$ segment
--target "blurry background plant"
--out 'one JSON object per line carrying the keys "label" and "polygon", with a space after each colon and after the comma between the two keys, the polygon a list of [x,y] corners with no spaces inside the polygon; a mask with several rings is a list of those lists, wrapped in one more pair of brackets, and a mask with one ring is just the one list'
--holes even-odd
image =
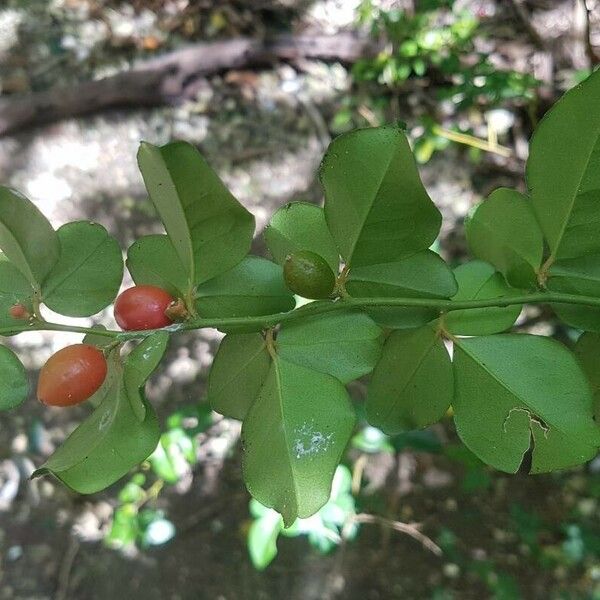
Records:
{"label": "blurry background plant", "polygon": [[[196,143],[262,227],[278,207],[295,198],[319,203],[320,189],[312,178],[329,137],[351,128],[400,120],[406,122],[427,188],[444,214],[445,228],[435,247],[455,266],[464,260],[462,221],[471,206],[494,187],[520,183],[530,130],[559,93],[585,77],[600,47],[600,2],[596,0],[319,0],[228,0],[224,2],[177,0],[6,0],[0,7],[0,108],[17,96],[114,75],[131,65],[190,44],[248,36],[258,42],[279,34],[339,36],[349,31],[375,45],[379,52],[350,62],[333,57],[277,59],[260,66],[234,64],[194,80],[193,93],[170,106],[106,112],[0,138],[0,180],[29,194],[56,223],[77,218],[99,220],[127,247],[135,237],[156,231],[154,213],[143,192],[133,157],[140,138],[161,144],[176,136]],[[212,415],[203,400],[205,378],[218,334],[208,331],[178,339],[148,391],[166,430],[154,455],[129,477],[104,494],[81,498],[49,482],[27,482],[28,475],[70,431],[81,413],[50,413],[30,402],[14,415],[2,414],[0,437],[0,598],[145,597],[303,598],[402,598],[467,599],[476,597],[593,600],[600,598],[600,464],[546,477],[505,476],[489,469],[459,443],[449,425],[390,437],[371,427],[360,426],[339,470],[331,500],[316,516],[282,532],[278,515],[250,500],[240,483],[239,424]],[[12,342],[32,373],[55,350],[77,338],[32,334]],[[578,332],[556,327],[549,312],[531,308],[521,316],[519,327],[573,341]],[[365,391],[358,382],[350,390],[359,407]],[[110,325],[110,315],[102,314],[96,321]]]}

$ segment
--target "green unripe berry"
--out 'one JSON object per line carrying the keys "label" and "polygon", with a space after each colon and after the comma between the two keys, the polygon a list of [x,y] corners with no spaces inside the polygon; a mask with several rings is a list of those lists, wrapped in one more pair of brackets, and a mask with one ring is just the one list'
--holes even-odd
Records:
{"label": "green unripe berry", "polygon": [[308,299],[317,299],[328,298],[334,290],[336,278],[333,271],[326,261],[317,254],[306,250],[302,250],[291,254],[287,256],[283,267],[285,283],[292,292]]}

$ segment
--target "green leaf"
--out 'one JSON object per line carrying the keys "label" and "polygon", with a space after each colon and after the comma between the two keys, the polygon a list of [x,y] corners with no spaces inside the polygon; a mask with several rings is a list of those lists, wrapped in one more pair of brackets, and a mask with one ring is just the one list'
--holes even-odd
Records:
{"label": "green leaf", "polygon": [[379,127],[357,130],[341,135],[331,143],[320,167],[320,179],[325,192],[325,215],[329,229],[346,263],[354,267],[394,262],[428,248],[438,235],[441,222],[441,215],[429,197],[422,184],[405,134],[397,127]]}
{"label": "green leaf", "polygon": [[8,335],[11,327],[15,327],[17,332],[26,325],[26,321],[15,319],[9,313],[10,308],[16,304],[23,304],[31,313],[32,309],[32,300],[33,290],[28,280],[23,276],[19,270],[4,257],[0,255],[0,328],[7,328],[7,331],[1,335]]}
{"label": "green leaf", "polygon": [[[103,348],[113,343],[115,338],[106,336],[100,334],[92,333],[88,333],[83,337],[82,343]],[[106,327],[98,324],[93,326],[92,329],[99,330],[106,330]]]}
{"label": "green leaf", "polygon": [[32,202],[14,190],[0,186],[0,248],[6,256],[35,288],[39,287],[58,259],[60,251],[60,246],[56,233],[48,221]]}
{"label": "green leaf", "polygon": [[277,353],[285,360],[334,376],[343,383],[347,383],[371,372],[381,354],[382,332],[369,316],[359,312],[341,314],[329,314],[321,315],[293,323],[283,324],[276,340]]}
{"label": "green leaf", "polygon": [[445,414],[453,399],[453,375],[450,357],[438,332],[430,326],[414,330],[393,332],[386,341],[380,361],[376,365],[369,387],[366,405],[367,419],[370,424],[389,434],[395,434],[407,430],[421,428],[436,422]]}
{"label": "green leaf", "polygon": [[229,270],[242,260],[249,250],[254,230],[254,218],[233,196],[201,155],[191,144],[184,142],[174,142],[161,147],[154,146],[148,143],[142,143],[138,153],[138,162],[146,187],[184,268],[190,282],[197,285]]}
{"label": "green leaf", "polygon": [[[499,298],[514,295],[519,292],[508,286],[501,274],[495,271],[494,267],[485,262],[475,260],[455,268],[454,272],[458,285],[458,292],[452,299],[456,301],[482,300],[492,298]],[[451,311],[446,314],[444,321],[446,330],[456,335],[487,335],[507,330],[513,325],[519,316],[522,308],[521,304],[502,308],[487,308]]]}
{"label": "green leaf", "polygon": [[111,303],[116,297],[123,278],[123,260],[121,250],[116,240],[109,235],[105,228],[98,224],[85,221],[67,223],[57,230],[61,250],[59,258],[43,283],[42,290],[43,301],[51,309],[60,314],[75,317],[90,316],[99,312]]}
{"label": "green leaf", "polygon": [[23,365],[14,352],[4,346],[0,346],[0,410],[9,410],[17,407],[27,398],[29,389],[27,374]]}
{"label": "green leaf", "polygon": [[455,383],[454,417],[458,434],[468,448],[482,460],[500,470],[513,473],[519,469],[528,450],[533,447],[531,473],[545,472],[576,466],[594,457],[600,444],[600,430],[592,418],[592,397],[589,385],[573,354],[558,342],[549,338],[523,334],[500,334],[495,336],[461,339],[455,343],[454,361]]}
{"label": "green leaf", "polygon": [[596,71],[586,80],[569,91],[555,104],[538,125],[531,140],[526,172],[528,186],[531,190],[532,204],[553,256],[558,259],[572,258],[586,254],[600,252],[600,222],[597,217],[598,205],[600,201],[600,104],[600,71]]}
{"label": "green leaf", "polygon": [[[376,297],[449,298],[455,295],[458,289],[453,273],[440,256],[429,249],[399,261],[354,268],[350,270],[346,288],[351,296],[361,298]],[[368,312],[376,322],[383,326],[395,328],[410,328],[422,326],[440,315],[438,310],[426,308],[415,308],[393,307],[373,309]]]}
{"label": "green leaf", "polygon": [[[600,296],[600,254],[590,254],[576,258],[560,260],[553,264],[549,270],[548,275],[547,288],[551,291],[577,295]],[[551,306],[559,318],[570,326],[587,331],[600,331],[600,309],[578,305],[560,303],[556,303]]]}
{"label": "green leaf", "polygon": [[250,558],[254,567],[258,570],[264,570],[273,560],[277,554],[277,548],[276,544],[279,534],[283,528],[283,524],[281,516],[276,511],[267,511],[265,515],[253,521],[249,531],[247,541]]}
{"label": "green leaf", "polygon": [[51,473],[72,489],[83,494],[89,494],[102,490],[118,480],[132,468],[147,458],[155,449],[160,437],[158,421],[152,407],[146,404],[146,415],[144,421],[140,422],[133,411],[125,388],[121,366],[114,361],[110,366],[109,375],[110,379],[101,390],[104,396],[100,404],[88,418],[80,425],[42,466],[33,473],[33,477]]}
{"label": "green leaf", "polygon": [[597,333],[585,332],[578,340],[574,348],[574,353],[580,364],[591,386],[594,402],[594,414],[596,422],[600,423],[600,334]]}
{"label": "green leaf", "polygon": [[283,266],[287,256],[298,251],[307,250],[316,253],[324,259],[336,274],[339,268],[339,253],[327,226],[323,209],[316,205],[304,202],[292,202],[279,209],[273,216],[264,233],[265,242],[276,262]]}
{"label": "green leaf", "polygon": [[294,308],[295,301],[290,291],[286,288],[283,278],[282,267],[268,260],[253,256],[248,256],[240,263],[229,271],[213,279],[198,286],[196,294],[197,298],[197,309],[200,316],[209,318],[255,316],[288,311]]}
{"label": "green leaf", "polygon": [[483,202],[476,207],[464,225],[470,249],[475,256],[494,265],[505,277],[512,286],[520,288],[530,288],[536,286],[537,272],[542,262],[543,248],[543,237],[528,198],[515,190],[504,188],[496,190]]}
{"label": "green leaf", "polygon": [[134,348],[127,357],[124,367],[123,378],[125,389],[133,411],[139,421],[144,421],[146,414],[146,403],[141,393],[147,380],[157,368],[166,350],[170,335],[165,331],[159,331],[147,337]]}
{"label": "green leaf", "polygon": [[184,297],[188,287],[187,274],[168,236],[156,234],[141,237],[132,244],[128,251],[126,265],[136,285],[152,285],[168,291],[175,297]]}
{"label": "green leaf", "polygon": [[255,399],[268,374],[270,365],[270,358],[263,336],[257,333],[251,334],[227,335],[221,343],[213,361],[208,380],[208,400],[215,411],[227,417],[243,420]]}
{"label": "green leaf", "polygon": [[272,364],[268,377],[257,398],[248,413],[242,427],[244,478],[249,491],[259,502],[280,512],[287,528],[298,517],[308,517],[318,511],[329,499],[333,475],[354,427],[355,415],[344,386],[335,378],[284,360],[278,357]]}

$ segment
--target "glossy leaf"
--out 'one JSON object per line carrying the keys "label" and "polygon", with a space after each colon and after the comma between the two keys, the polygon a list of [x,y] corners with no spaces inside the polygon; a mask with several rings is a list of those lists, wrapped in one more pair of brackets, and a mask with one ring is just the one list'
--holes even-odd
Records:
{"label": "glossy leaf", "polygon": [[48,274],[58,259],[60,252],[60,246],[56,233],[48,221],[32,202],[14,190],[0,186],[0,248],[9,260],[21,272],[34,288],[39,288],[42,282]]}
{"label": "glossy leaf", "polygon": [[146,403],[146,417],[141,423],[133,412],[124,384],[120,367],[113,364],[109,373],[110,381],[100,390],[104,395],[101,402],[90,416],[80,425],[42,466],[34,472],[33,477],[51,473],[68,486],[82,494],[94,493],[107,487],[122,477],[132,468],[147,458],[154,450],[160,438],[159,425],[153,409]]}
{"label": "glossy leaf", "polygon": [[358,313],[326,314],[283,325],[277,337],[276,346],[278,355],[288,361],[334,376],[343,383],[347,383],[371,372],[381,354],[382,338],[382,331],[366,314]]}
{"label": "glossy leaf", "polygon": [[9,410],[17,407],[27,398],[29,389],[27,374],[23,365],[14,352],[4,346],[0,346],[0,410]]}
{"label": "glossy leaf", "polygon": [[116,297],[123,278],[123,260],[121,250],[116,240],[109,235],[105,228],[98,224],[85,221],[67,223],[57,230],[61,249],[59,258],[43,283],[42,292],[44,302],[50,309],[61,314],[74,317],[90,316],[99,312],[111,303]]}
{"label": "glossy leaf", "polygon": [[357,130],[341,135],[331,143],[320,167],[320,179],[325,192],[325,214],[329,229],[346,263],[354,267],[394,262],[428,248],[438,235],[441,222],[441,215],[429,197],[421,182],[412,153],[405,135],[399,128],[387,126]]}
{"label": "glossy leaf", "polygon": [[600,221],[596,218],[600,199],[600,104],[600,71],[596,71],[586,80],[569,91],[555,104],[538,125],[531,140],[529,158],[527,164],[527,182],[531,192],[532,204],[553,256],[558,259],[577,257],[586,254],[600,252]]}
{"label": "glossy leaf", "polygon": [[145,420],[146,410],[146,405],[142,391],[146,382],[158,366],[165,353],[169,339],[169,334],[164,331],[159,331],[147,337],[134,348],[127,357],[124,367],[123,378],[125,389],[133,411],[140,421]]}
{"label": "glossy leaf", "polygon": [[[351,269],[346,287],[351,296],[360,298],[377,297],[402,297],[449,298],[455,295],[458,289],[453,273],[444,261],[434,252],[427,250],[400,261]],[[411,328],[421,326],[434,319],[439,315],[439,311],[428,308],[412,308],[394,307],[373,309],[368,312],[379,325],[394,328]]]}
{"label": "glossy leaf", "polygon": [[335,378],[278,358],[273,362],[266,381],[247,415],[242,428],[244,478],[249,491],[259,502],[280,512],[287,527],[298,517],[308,517],[320,509],[328,500],[335,470],[354,427],[355,415],[344,386]]}
{"label": "glossy leaf", "polygon": [[[491,298],[500,298],[517,294],[519,291],[507,285],[502,275],[495,270],[493,266],[483,261],[472,261],[453,269],[458,285],[458,292],[452,299],[458,301],[481,300]],[[521,304],[502,308],[489,308],[449,311],[446,315],[444,321],[446,330],[456,335],[487,335],[504,331],[512,327],[519,316],[522,308]]]}
{"label": "glossy leaf", "polygon": [[445,414],[453,399],[453,375],[451,361],[440,335],[434,328],[428,326],[415,330],[393,332],[386,341],[380,361],[376,365],[369,385],[366,406],[367,418],[370,424],[389,434],[396,434],[407,430],[421,428],[436,422]]}
{"label": "glossy leaf", "polygon": [[530,203],[529,199],[515,190],[503,188],[494,191],[489,198],[477,206],[465,223],[465,230],[470,249],[475,256],[494,265],[505,277],[512,286],[520,288],[531,288],[536,285],[537,273],[542,261],[543,249],[543,237]]}
{"label": "glossy leaf", "polygon": [[284,284],[282,268],[278,265],[268,260],[253,256],[249,256],[228,272],[198,286],[197,291],[197,309],[200,316],[205,317],[233,317],[252,316],[290,311],[295,305],[294,297]]}
{"label": "glossy leaf", "polygon": [[265,241],[275,261],[283,266],[287,256],[297,251],[306,250],[316,253],[326,261],[334,272],[338,273],[339,263],[339,253],[334,241],[328,229],[323,209],[316,205],[304,202],[292,202],[279,209],[273,216],[264,233]]}
{"label": "glossy leaf", "polygon": [[164,235],[148,235],[140,238],[131,245],[127,254],[127,267],[136,285],[152,285],[168,291],[175,297],[184,297],[188,287],[187,274],[168,236]]}
{"label": "glossy leaf", "polygon": [[[98,333],[88,333],[83,337],[82,343],[102,348],[113,343],[114,342],[114,338],[110,336],[106,336]],[[106,327],[102,325],[94,325],[92,329],[101,331],[106,329]]]}
{"label": "glossy leaf", "polygon": [[184,142],[174,142],[161,147],[154,146],[148,143],[142,143],[138,155],[138,161],[149,195],[163,223],[190,281],[194,283],[201,283],[229,270],[242,260],[249,250],[254,230],[254,218],[233,196],[201,155],[191,144]]}
{"label": "glossy leaf", "polygon": [[15,320],[9,313],[10,308],[16,304],[23,304],[31,313],[32,307],[32,300],[33,291],[29,282],[14,265],[8,262],[5,257],[0,256],[0,328],[7,330],[1,335],[8,335],[11,327],[15,327],[18,332],[27,322],[16,318]]}
{"label": "glossy leaf", "polygon": [[258,333],[250,334],[228,335],[223,339],[215,356],[208,380],[208,400],[215,411],[227,417],[243,420],[255,399],[268,374],[270,366],[270,357],[266,347],[265,339]]}
{"label": "glossy leaf", "polygon": [[[577,295],[600,296],[600,254],[589,254],[577,258],[560,260],[552,265],[548,274],[547,288],[551,291]],[[551,306],[562,321],[575,328],[590,331],[600,331],[600,309],[580,305],[556,303]]]}
{"label": "glossy leaf", "polygon": [[527,451],[532,447],[531,473],[539,473],[575,466],[594,457],[600,444],[600,431],[592,416],[592,396],[589,385],[573,354],[558,342],[549,338],[522,334],[501,334],[493,336],[462,339],[455,343],[454,359],[455,383],[454,417],[458,434],[469,449],[482,460],[500,470],[513,473],[518,470]]}
{"label": "glossy leaf", "polygon": [[600,334],[591,332],[585,332],[578,340],[574,349],[574,353],[583,369],[591,386],[594,402],[594,415],[597,423],[600,423]]}

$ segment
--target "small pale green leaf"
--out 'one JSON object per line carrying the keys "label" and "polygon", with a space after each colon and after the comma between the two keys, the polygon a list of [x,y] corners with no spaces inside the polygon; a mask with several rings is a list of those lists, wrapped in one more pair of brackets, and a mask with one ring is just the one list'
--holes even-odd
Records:
{"label": "small pale green leaf", "polygon": [[[349,278],[346,287],[351,296],[360,298],[377,297],[438,298],[449,298],[455,295],[458,289],[453,273],[440,256],[429,249],[400,261],[354,268],[350,270]],[[428,308],[412,308],[395,307],[373,309],[368,312],[376,322],[383,326],[402,329],[422,326],[439,315],[439,311]]]}
{"label": "small pale green leaf", "polygon": [[277,539],[283,527],[281,515],[274,511],[268,510],[264,516],[253,521],[249,531],[247,541],[250,558],[254,567],[258,570],[264,570],[273,560],[277,554]]}
{"label": "small pale green leaf", "polygon": [[60,252],[60,245],[56,233],[46,218],[33,203],[16,191],[0,186],[0,248],[6,256],[35,288],[39,287],[58,259]]}
{"label": "small pale green leaf", "polygon": [[354,411],[344,386],[335,378],[278,358],[273,362],[266,381],[247,415],[242,426],[244,479],[251,494],[261,503],[282,513],[285,526],[290,526],[297,517],[308,517],[314,514],[328,501],[335,470],[354,428],[355,418]]}
{"label": "small pale green leaf", "polygon": [[591,386],[594,399],[594,415],[597,423],[600,423],[600,333],[586,332],[578,340],[574,349],[574,353],[583,369]]}
{"label": "small pale green leaf", "polygon": [[306,250],[316,253],[324,259],[336,274],[339,268],[339,253],[335,243],[328,229],[323,209],[316,205],[304,202],[292,202],[279,209],[273,216],[264,233],[265,241],[275,261],[283,266],[288,255],[299,251]]}
{"label": "small pale green leaf", "polygon": [[592,416],[593,399],[589,385],[574,355],[558,342],[549,338],[523,334],[500,334],[494,336],[460,339],[455,343],[454,360],[455,382],[454,417],[458,434],[468,448],[482,460],[500,470],[513,473],[519,469],[528,450],[532,447],[531,473],[548,472],[581,464],[594,457],[600,444],[600,431]]}
{"label": "small pale green leaf", "polygon": [[425,427],[437,421],[445,414],[453,399],[453,375],[451,361],[438,332],[429,325],[419,329],[393,332],[386,341],[380,361],[376,365],[369,385],[366,406],[367,418],[370,424],[389,434],[396,434],[403,431]]}
{"label": "small pale green leaf", "polygon": [[295,305],[295,301],[290,291],[286,288],[283,278],[282,268],[269,260],[253,256],[248,256],[240,263],[229,271],[197,287],[197,309],[200,316],[205,317],[236,317],[253,316],[290,311]]}
{"label": "small pale green leaf", "polygon": [[[547,286],[550,291],[577,295],[600,296],[600,254],[589,254],[576,258],[559,260],[549,268]],[[583,330],[600,332],[600,309],[580,305],[556,303],[551,306],[558,317],[564,322],[573,327]]]}
{"label": "small pale green leaf", "polygon": [[536,285],[537,273],[542,261],[543,249],[543,236],[528,198],[514,189],[501,188],[494,191],[489,198],[477,206],[465,223],[466,234],[470,249],[475,256],[494,265],[505,277],[512,286],[520,288],[532,288]]}
{"label": "small pale green leaf", "polygon": [[15,319],[9,313],[11,307],[17,304],[23,304],[31,313],[33,291],[30,283],[13,264],[9,263],[4,256],[0,256],[0,335],[8,335],[20,330],[27,324],[25,320]]}
{"label": "small pale green leaf", "polygon": [[353,313],[321,315],[293,323],[283,324],[276,340],[277,353],[286,360],[334,376],[343,383],[347,383],[371,372],[381,354],[382,338],[381,330],[368,315],[358,312]]}
{"label": "small pale green leaf", "polygon": [[17,407],[27,398],[29,389],[27,374],[23,365],[14,352],[4,346],[0,346],[0,410],[9,410]]}
{"label": "small pale green leaf", "polygon": [[428,248],[437,237],[441,223],[441,215],[429,197],[421,181],[406,136],[398,127],[385,127],[361,129],[341,135],[331,143],[320,167],[320,179],[325,192],[325,214],[329,229],[346,263],[353,267],[393,262]]}
{"label": "small pale green leaf", "polygon": [[160,437],[160,432],[157,418],[151,406],[146,405],[146,415],[143,422],[139,421],[131,407],[123,381],[120,365],[112,363],[109,372],[110,379],[103,388],[104,397],[99,405],[89,417],[80,425],[42,466],[34,472],[33,477],[51,473],[57,477],[64,483],[79,493],[88,494],[102,490],[118,480],[135,466],[147,458],[155,449]]}
{"label": "small pale green leaf", "polygon": [[600,199],[600,90],[600,71],[596,71],[586,80],[569,91],[555,104],[538,125],[532,138],[526,172],[534,209],[551,251],[552,256],[559,259],[576,257],[587,254],[600,252],[600,221],[597,216]]}
{"label": "small pale green leaf", "polygon": [[136,285],[152,285],[168,291],[175,297],[184,297],[188,287],[187,274],[168,236],[155,234],[141,237],[130,246],[127,255],[127,267]]}
{"label": "small pale green leaf", "polygon": [[154,146],[148,143],[142,143],[138,155],[138,163],[151,199],[163,223],[190,281],[196,284],[206,281],[229,270],[242,260],[249,250],[254,231],[254,217],[237,201],[198,151],[191,144],[184,142],[174,142],[161,147]]}
{"label": "small pale green leaf", "polygon": [[[518,290],[508,286],[501,274],[496,271],[493,266],[485,262],[476,260],[457,267],[454,271],[459,290],[452,299],[456,301],[482,300],[492,298],[500,298],[517,294]],[[489,308],[448,311],[444,321],[446,330],[456,335],[487,335],[504,331],[510,328],[515,323],[522,309],[522,305],[516,305],[500,308]]]}
{"label": "small pale green leaf", "polygon": [[[115,339],[111,336],[106,336],[99,333],[88,333],[83,337],[82,343],[103,348],[113,343]],[[106,330],[106,327],[102,325],[94,325],[92,329],[100,331]]]}
{"label": "small pale green leaf", "polygon": [[90,316],[99,312],[111,303],[116,297],[123,278],[123,260],[121,250],[116,240],[109,235],[105,228],[98,224],[85,221],[67,223],[57,230],[61,250],[59,258],[43,283],[42,292],[44,303],[51,309],[60,314],[75,317]]}
{"label": "small pale green leaf", "polygon": [[146,413],[146,405],[142,391],[147,380],[157,368],[166,350],[170,335],[165,331],[159,331],[147,337],[134,348],[128,356],[125,362],[123,374],[124,386],[133,411],[140,421],[144,421]]}
{"label": "small pale green leaf", "polygon": [[268,374],[270,365],[270,358],[263,336],[257,333],[249,334],[227,335],[221,343],[213,361],[208,380],[208,400],[215,411],[227,417],[243,420],[259,392]]}

